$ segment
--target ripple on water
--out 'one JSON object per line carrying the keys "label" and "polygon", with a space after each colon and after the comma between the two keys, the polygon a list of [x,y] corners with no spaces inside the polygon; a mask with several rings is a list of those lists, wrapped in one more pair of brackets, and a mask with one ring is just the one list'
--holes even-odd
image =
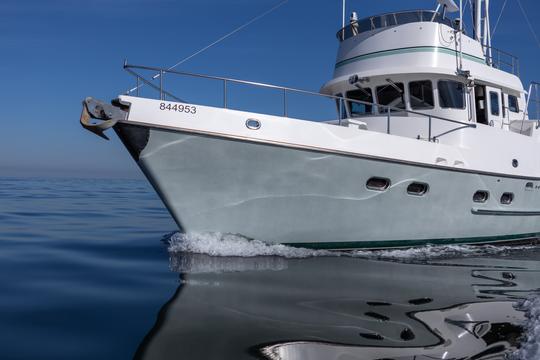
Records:
{"label": "ripple on water", "polygon": [[525,312],[526,321],[524,325],[524,332],[520,348],[508,356],[508,360],[536,360],[540,359],[540,294],[528,297],[528,298],[519,302],[515,306],[517,310]]}

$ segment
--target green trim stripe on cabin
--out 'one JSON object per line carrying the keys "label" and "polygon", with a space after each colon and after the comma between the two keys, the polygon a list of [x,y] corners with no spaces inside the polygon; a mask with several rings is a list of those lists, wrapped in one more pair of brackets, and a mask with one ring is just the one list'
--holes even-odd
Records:
{"label": "green trim stripe on cabin", "polygon": [[[459,55],[459,52],[455,50],[447,48],[434,46],[418,46],[416,47],[410,47],[386,50],[361,55],[350,58],[336,63],[335,68],[336,68],[355,62],[380,57],[400,54],[413,53],[425,52],[432,53],[440,53],[455,56]],[[486,63],[485,59],[475,56],[469,54],[463,53],[463,58],[472,61],[484,64]]]}
{"label": "green trim stripe on cabin", "polygon": [[522,234],[480,237],[460,238],[427,239],[417,240],[399,240],[377,241],[338,242],[304,243],[285,243],[284,245],[295,247],[314,249],[368,249],[395,248],[412,247],[430,245],[446,245],[469,244],[484,244],[494,242],[499,242],[520,241],[538,239],[540,238],[540,233],[529,233]]}

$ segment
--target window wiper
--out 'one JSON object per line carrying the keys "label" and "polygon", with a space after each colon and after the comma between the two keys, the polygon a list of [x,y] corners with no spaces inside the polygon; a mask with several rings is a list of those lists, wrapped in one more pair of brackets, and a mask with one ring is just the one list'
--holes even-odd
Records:
{"label": "window wiper", "polygon": [[360,90],[367,98],[371,98],[371,93],[366,90],[359,85],[360,84],[355,83],[354,85],[359,89],[357,90]]}
{"label": "window wiper", "polygon": [[388,78],[385,80],[397,91],[401,94],[405,93],[404,92],[398,85],[397,87],[397,84],[390,79]]}

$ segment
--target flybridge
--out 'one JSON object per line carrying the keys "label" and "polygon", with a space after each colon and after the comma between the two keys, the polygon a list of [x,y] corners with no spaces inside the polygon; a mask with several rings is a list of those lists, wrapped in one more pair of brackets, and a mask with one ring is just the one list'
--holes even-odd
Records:
{"label": "flybridge", "polygon": [[[464,11],[462,1],[458,7],[453,0],[438,0],[439,4],[436,10],[415,10],[395,12],[375,15],[358,20],[356,12],[352,12],[348,26],[343,20],[343,25],[336,35],[339,41],[343,42],[356,36],[369,33],[374,34],[397,26],[414,23],[430,23],[446,25],[449,31],[454,33],[441,50],[452,50],[458,57],[458,66],[459,72],[463,72],[463,58],[470,58],[469,54],[463,54],[464,42],[475,41],[481,45],[482,54],[475,55],[480,61],[491,67],[519,76],[519,61],[517,57],[507,52],[498,49],[491,46],[491,38],[489,10],[489,0],[473,0],[471,4],[472,8],[472,35],[468,36],[464,28]],[[446,15],[450,12],[459,12],[459,17],[452,19]],[[407,36],[415,36],[411,33]]]}

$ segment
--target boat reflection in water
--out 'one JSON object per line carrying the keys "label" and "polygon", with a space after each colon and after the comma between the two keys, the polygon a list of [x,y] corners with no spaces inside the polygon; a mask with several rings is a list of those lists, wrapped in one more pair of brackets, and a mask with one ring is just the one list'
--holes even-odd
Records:
{"label": "boat reflection in water", "polygon": [[515,309],[515,301],[532,295],[540,287],[538,251],[533,249],[520,253],[470,258],[442,258],[419,262],[384,261],[350,257],[315,257],[304,259],[287,259],[279,257],[215,257],[183,253],[171,255],[171,267],[180,273],[181,283],[173,298],[161,309],[156,323],[137,350],[136,358],[145,359],[337,359],[504,359],[505,355],[519,347],[526,314]]}

